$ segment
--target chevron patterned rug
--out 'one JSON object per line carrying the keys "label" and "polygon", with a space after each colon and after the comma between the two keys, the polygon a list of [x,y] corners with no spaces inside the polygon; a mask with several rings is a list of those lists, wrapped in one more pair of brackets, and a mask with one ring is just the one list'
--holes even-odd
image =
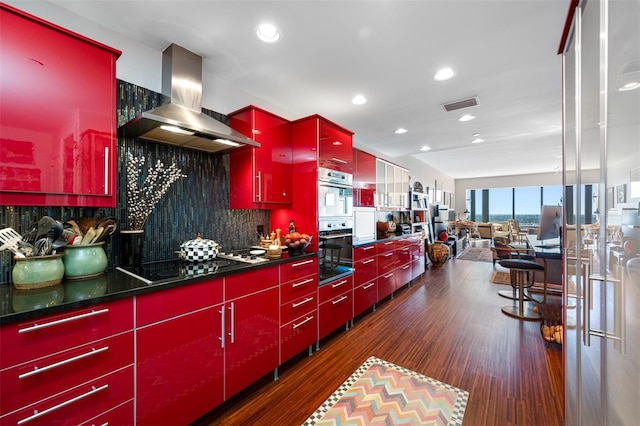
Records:
{"label": "chevron patterned rug", "polygon": [[465,391],[375,357],[370,357],[304,422],[302,426],[315,425],[351,426],[390,425],[461,425],[469,394]]}

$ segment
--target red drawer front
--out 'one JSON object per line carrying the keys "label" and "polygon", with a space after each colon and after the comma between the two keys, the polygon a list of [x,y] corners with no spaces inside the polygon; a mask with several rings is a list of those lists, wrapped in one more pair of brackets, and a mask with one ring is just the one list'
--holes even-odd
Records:
{"label": "red drawer front", "polygon": [[379,243],[376,244],[377,252],[378,254],[385,253],[396,248],[396,244],[395,241],[391,240],[392,241],[387,241]]}
{"label": "red drawer front", "polygon": [[318,281],[317,270],[314,274],[281,284],[280,289],[281,303],[289,302],[311,293],[315,294],[318,286]]}
{"label": "red drawer front", "polygon": [[280,358],[280,364],[285,362],[311,345],[318,340],[317,329],[318,331],[318,319],[317,310],[314,310],[282,326],[280,330],[281,353]]}
{"label": "red drawer front", "polygon": [[2,383],[2,402],[0,416],[5,414],[91,380],[128,365],[132,365],[134,360],[133,351],[134,346],[133,337],[133,330],[125,333],[66,351],[4,370],[0,371],[0,383]]}
{"label": "red drawer front", "polygon": [[425,261],[424,257],[416,259],[412,263],[412,279],[416,278],[425,272]]}
{"label": "red drawer front", "polygon": [[271,266],[273,267],[262,268],[225,277],[225,300],[230,300],[270,288],[279,285],[278,272],[278,266]]}
{"label": "red drawer front", "polygon": [[400,288],[412,280],[412,274],[411,263],[407,263],[394,271],[396,276],[395,281],[395,285],[396,289]]}
{"label": "red drawer front", "polygon": [[139,296],[137,299],[136,312],[136,326],[140,327],[163,320],[218,304],[223,303],[223,279],[216,279],[209,281],[183,286],[173,288]]}
{"label": "red drawer front", "polygon": [[410,246],[412,243],[412,242],[409,238],[406,238],[402,239],[394,240],[395,248],[398,249]]}
{"label": "red drawer front", "polygon": [[354,299],[353,303],[354,309],[354,317],[362,313],[368,309],[376,303],[378,299],[377,294],[377,290],[376,279],[367,283],[361,285],[354,288]]}
{"label": "red drawer front", "polygon": [[353,284],[352,275],[347,277],[343,278],[330,282],[319,287],[319,303],[323,303],[337,296],[339,296],[348,291],[350,292],[353,288]]}
{"label": "red drawer front", "polygon": [[371,258],[365,259],[354,262],[354,285],[356,286],[372,280],[376,278],[378,274],[377,271],[377,260],[376,256]]}
{"label": "red drawer front", "polygon": [[49,316],[4,326],[0,330],[0,339],[3,348],[15,348],[0,351],[0,370],[11,366],[87,343],[129,330],[133,329],[133,303],[132,298],[125,299]]}
{"label": "red drawer front", "polygon": [[353,318],[353,293],[349,291],[330,300],[319,305],[319,338],[322,338],[344,325]]}
{"label": "red drawer front", "polygon": [[281,282],[284,283],[292,280],[296,280],[309,275],[317,274],[318,270],[318,261],[317,257],[312,257],[298,260],[294,260],[285,264],[280,265]]}
{"label": "red drawer front", "polygon": [[394,271],[393,271],[379,277],[377,280],[378,296],[378,300],[381,300],[388,296],[395,291],[395,275]]}
{"label": "red drawer front", "polygon": [[411,259],[411,248],[408,244],[407,246],[402,247],[395,250],[396,256],[398,257],[400,264],[410,263]]}
{"label": "red drawer front", "polygon": [[120,404],[133,399],[133,365],[65,392],[47,400],[39,402],[21,410],[0,418],[0,423],[8,425],[14,425],[20,422],[30,425],[76,425],[91,419]]}
{"label": "red drawer front", "polygon": [[134,425],[134,405],[133,401],[129,401],[114,408],[80,425],[81,426],[114,425],[123,426]]}
{"label": "red drawer front", "polygon": [[353,257],[354,261],[356,261],[377,255],[376,244],[371,244],[366,246],[358,247],[353,249]]}
{"label": "red drawer front", "polygon": [[399,259],[395,251],[390,251],[385,253],[379,254],[377,258],[377,266],[378,264],[377,270],[378,276],[382,275],[392,270],[397,268],[400,264]]}
{"label": "red drawer front", "polygon": [[317,293],[315,292],[289,302],[283,303],[280,308],[280,324],[285,324],[300,316],[301,315],[317,309]]}

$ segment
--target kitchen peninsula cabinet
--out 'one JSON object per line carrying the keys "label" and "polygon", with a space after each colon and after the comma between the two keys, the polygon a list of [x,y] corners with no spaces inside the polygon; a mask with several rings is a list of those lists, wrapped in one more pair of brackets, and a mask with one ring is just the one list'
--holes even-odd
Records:
{"label": "kitchen peninsula cabinet", "polygon": [[321,339],[342,326],[346,327],[348,323],[353,317],[353,275],[348,276],[328,283],[323,285],[318,288],[319,311],[319,339]]}
{"label": "kitchen peninsula cabinet", "polygon": [[261,148],[245,148],[233,151],[229,154],[230,170],[230,209],[251,209],[255,208],[268,209],[280,208],[292,202],[292,151],[291,128],[289,121],[254,106],[250,106],[229,114],[230,126],[251,139],[261,144]]}
{"label": "kitchen peninsula cabinet", "polygon": [[318,282],[318,258],[289,262],[280,266],[281,283],[280,288],[280,365],[311,345],[318,340],[318,300],[317,296]]}
{"label": "kitchen peninsula cabinet", "polygon": [[375,207],[376,183],[376,156],[355,148],[353,150],[354,159],[353,202],[354,207]]}
{"label": "kitchen peninsula cabinet", "polygon": [[0,60],[2,67],[0,82],[2,89],[0,124],[0,203],[4,205],[110,207],[115,207],[116,159],[115,145],[116,105],[116,60],[121,52],[25,13],[5,4],[0,4]]}
{"label": "kitchen peninsula cabinet", "polygon": [[188,424],[223,402],[224,368],[223,348],[220,339],[222,328],[223,279],[216,279],[183,287],[178,287],[144,295],[137,297],[136,321],[137,325],[137,368],[136,372],[137,390],[137,425],[176,424]]}
{"label": "kitchen peninsula cabinet", "polygon": [[133,304],[131,299],[101,304],[86,308],[3,326],[0,330],[0,338],[4,349],[0,354],[0,386],[2,390],[2,401],[0,407],[0,423],[45,425],[63,423],[81,424],[97,417],[114,424],[133,424],[134,379],[133,374]]}

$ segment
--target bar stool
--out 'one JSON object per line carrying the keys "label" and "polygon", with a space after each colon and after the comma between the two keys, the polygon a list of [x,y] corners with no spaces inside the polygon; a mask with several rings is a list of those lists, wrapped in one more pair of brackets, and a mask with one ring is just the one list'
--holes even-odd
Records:
{"label": "bar stool", "polygon": [[[518,304],[508,305],[501,308],[502,312],[509,316],[525,320],[541,320],[541,315],[529,307],[525,307],[524,302],[528,301],[540,304],[545,304],[547,295],[547,273],[545,267],[531,260],[515,259],[506,259],[499,262],[501,266],[510,270],[512,284],[516,284],[518,288]],[[543,291],[544,295],[541,301],[525,294],[525,281],[528,274],[534,275],[538,271],[542,271],[544,275],[544,287]]]}
{"label": "bar stool", "polygon": [[[326,241],[320,244],[320,248],[322,251],[322,256],[323,266],[326,262],[327,251],[329,254],[329,259],[331,267],[331,270],[335,270],[335,268],[340,265],[341,250],[344,248],[341,244],[329,242]],[[335,255],[337,250],[337,255],[334,259],[334,253]]]}
{"label": "bar stool", "polygon": [[[496,260],[521,259],[531,261],[535,261],[535,256],[531,254],[528,254],[528,250],[521,250],[506,244],[495,242],[494,245],[495,255],[493,260],[495,265]],[[499,290],[498,295],[505,298],[513,300],[519,300],[519,293],[516,275],[510,273],[512,290]],[[530,288],[534,283],[535,273],[527,273],[527,280],[524,285],[524,288]]]}

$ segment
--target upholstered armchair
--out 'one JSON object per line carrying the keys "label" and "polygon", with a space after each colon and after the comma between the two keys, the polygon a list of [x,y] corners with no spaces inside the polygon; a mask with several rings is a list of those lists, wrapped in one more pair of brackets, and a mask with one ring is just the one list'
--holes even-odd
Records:
{"label": "upholstered armchair", "polygon": [[488,239],[492,241],[493,241],[493,227],[491,223],[489,222],[477,222],[477,227],[478,235],[483,239]]}

